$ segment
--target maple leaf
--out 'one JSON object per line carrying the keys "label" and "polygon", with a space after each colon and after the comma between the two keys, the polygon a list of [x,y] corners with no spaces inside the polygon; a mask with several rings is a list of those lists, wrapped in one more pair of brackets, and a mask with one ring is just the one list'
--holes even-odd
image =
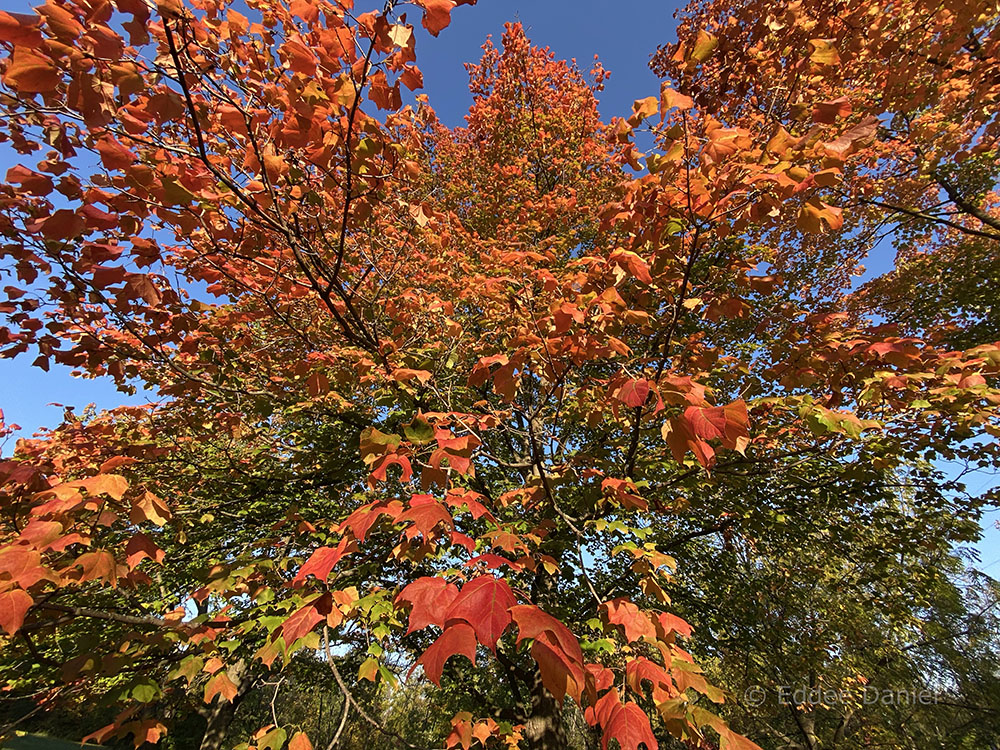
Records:
{"label": "maple leaf", "polygon": [[411,605],[406,635],[432,624],[444,627],[445,621],[445,614],[459,593],[458,587],[442,578],[436,577],[423,577],[408,584],[396,597],[396,603],[404,602]]}
{"label": "maple leaf", "polygon": [[846,95],[833,100],[821,102],[814,105],[812,115],[814,122],[823,123],[834,123],[839,118],[843,118],[849,116],[853,110],[850,100]]}
{"label": "maple leaf", "polygon": [[417,0],[417,4],[424,8],[422,24],[432,35],[436,36],[451,23],[451,12],[457,4],[451,0]]}
{"label": "maple leaf", "polygon": [[667,84],[663,83],[661,90],[661,109],[665,112],[670,109],[691,110],[694,106],[694,101],[689,97],[678,92]]}
{"label": "maple leaf", "polygon": [[393,519],[397,518],[402,509],[398,504],[396,508],[388,506],[384,503],[376,503],[372,502],[356,510],[337,527],[340,532],[349,530],[359,543],[364,542],[369,531],[382,516],[386,515]]}
{"label": "maple leaf", "polygon": [[413,476],[411,463],[407,457],[393,453],[383,456],[375,461],[371,472],[369,482],[372,487],[376,481],[385,481],[387,478],[387,468],[394,465],[400,466],[401,470],[399,481],[405,483],[410,482]]}
{"label": "maple leaf", "polygon": [[18,46],[27,48],[40,47],[43,41],[39,28],[41,20],[36,16],[30,16],[22,14],[0,11],[0,40]]}
{"label": "maple leaf", "polygon": [[690,427],[692,433],[696,436],[707,440],[722,437],[725,433],[727,424],[725,410],[721,407],[708,407],[688,406],[682,415]]}
{"label": "maple leaf", "polygon": [[126,563],[129,569],[133,569],[144,559],[150,559],[158,563],[162,563],[165,557],[165,552],[154,543],[150,537],[142,533],[136,533],[129,541],[125,549],[126,559]]}
{"label": "maple leaf", "polygon": [[652,696],[654,703],[659,704],[676,697],[677,694],[669,675],[663,667],[644,657],[640,657],[629,662],[626,666],[626,681],[630,688],[637,694],[642,695],[642,682],[649,682],[652,688]]}
{"label": "maple leaf", "polygon": [[809,41],[810,53],[810,60],[816,63],[824,65],[835,65],[840,63],[840,56],[833,40],[827,39],[814,39]]}
{"label": "maple leaf", "polygon": [[97,141],[96,148],[101,158],[102,163],[108,170],[125,170],[138,160],[133,152],[110,135],[104,135]]}
{"label": "maple leaf", "polygon": [[54,188],[51,178],[46,175],[41,174],[28,169],[20,165],[15,165],[9,169],[5,178],[8,183],[20,185],[23,191],[36,196],[44,196],[49,194]]}
{"label": "maple leaf", "polygon": [[697,62],[702,62],[708,59],[713,53],[718,45],[719,41],[716,36],[703,30],[698,30],[697,37],[690,54],[690,59]]}
{"label": "maple leaf", "polygon": [[106,550],[96,550],[79,556],[70,567],[80,567],[82,572],[79,577],[80,582],[100,579],[113,586],[117,586],[117,581],[119,576],[118,567],[114,555]]}
{"label": "maple leaf", "polygon": [[8,635],[13,636],[21,627],[27,612],[33,604],[33,600],[31,596],[21,589],[13,589],[0,593],[0,626]]}
{"label": "maple leaf", "polygon": [[656,639],[656,629],[648,615],[631,602],[620,597],[600,605],[609,624],[621,626],[628,642],[635,642],[644,637]]}
{"label": "maple leaf", "polygon": [[326,619],[332,608],[332,599],[329,594],[325,594],[302,607],[295,612],[285,621],[281,627],[280,633],[285,642],[289,646],[312,630],[317,624]]}
{"label": "maple leaf", "polygon": [[650,390],[649,380],[641,379],[630,379],[620,386],[617,395],[618,399],[631,408],[637,408],[642,406],[648,397]]}
{"label": "maple leaf", "polygon": [[560,703],[567,694],[579,703],[587,681],[582,651],[578,640],[563,623],[532,604],[521,604],[510,608],[511,616],[518,626],[517,643],[529,638],[534,639],[531,648],[531,655],[537,664],[544,686]]}
{"label": "maple leaf", "polygon": [[510,607],[510,613],[511,617],[518,627],[518,634],[517,643],[519,644],[525,639],[536,639],[547,633],[552,639],[551,645],[557,646],[566,656],[570,661],[583,667],[584,663],[584,657],[577,638],[562,622],[535,605],[527,604]]}
{"label": "maple leaf", "polygon": [[165,502],[149,491],[146,491],[132,501],[131,511],[129,517],[134,523],[149,521],[159,526],[166,524],[172,515]]}
{"label": "maple leaf", "polygon": [[688,637],[692,636],[692,628],[686,621],[670,613],[661,613],[657,615],[656,620],[663,629],[665,634],[668,635],[672,632]]}
{"label": "maple leaf", "polygon": [[416,495],[411,498],[410,507],[397,518],[397,523],[411,522],[414,528],[406,530],[409,537],[414,532],[421,535],[425,540],[430,540],[434,535],[434,530],[439,527],[449,530],[454,529],[455,524],[451,515],[444,506],[431,496],[427,495]]}
{"label": "maple leaf", "polygon": [[843,224],[842,209],[827,204],[817,199],[812,199],[800,208],[797,221],[798,226],[805,231],[819,233],[828,230],[836,230],[841,228]]}
{"label": "maple leaf", "polygon": [[1,80],[6,86],[26,94],[45,93],[55,90],[61,81],[61,73],[52,60],[23,46],[16,46]]}
{"label": "maple leaf", "polygon": [[348,553],[349,540],[343,537],[336,547],[322,547],[315,550],[301,567],[293,580],[293,585],[302,583],[310,575],[314,575],[319,581],[326,581],[330,573],[343,556]]}
{"label": "maple leaf", "polygon": [[658,750],[658,744],[653,733],[648,717],[639,705],[633,702],[628,702],[623,705],[619,703],[612,709],[606,723],[603,722],[602,749],[606,750],[611,739],[617,740],[622,750],[640,750],[640,746],[644,746],[648,750]]}
{"label": "maple leaf", "polygon": [[537,665],[544,687],[561,703],[567,694],[579,703],[586,683],[586,674],[581,664],[570,657],[560,644],[555,642],[549,631],[539,634],[532,644],[531,654]]}
{"label": "maple leaf", "polygon": [[238,693],[238,689],[236,685],[225,671],[220,671],[211,678],[206,684],[204,694],[204,702],[210,705],[217,695],[222,697],[227,702],[232,702]]}
{"label": "maple leaf", "polygon": [[41,555],[37,551],[21,545],[0,548],[0,572],[24,589],[29,588],[40,580],[50,577],[49,570],[41,565]]}
{"label": "maple leaf", "polygon": [[512,620],[509,609],[517,603],[515,596],[506,582],[491,575],[483,575],[466,583],[445,613],[445,621],[448,625],[455,620],[463,620],[471,625],[480,643],[494,651],[499,638]]}
{"label": "maple leaf", "polygon": [[476,662],[476,633],[470,625],[460,622],[447,625],[444,631],[426,651],[420,657],[410,672],[419,665],[423,666],[425,675],[434,683],[440,687],[443,668],[446,661],[453,655],[464,655],[474,666]]}
{"label": "maple leaf", "polygon": [[640,100],[636,100],[633,105],[633,113],[630,119],[630,123],[637,125],[658,111],[659,104],[659,100],[655,97],[650,96]]}

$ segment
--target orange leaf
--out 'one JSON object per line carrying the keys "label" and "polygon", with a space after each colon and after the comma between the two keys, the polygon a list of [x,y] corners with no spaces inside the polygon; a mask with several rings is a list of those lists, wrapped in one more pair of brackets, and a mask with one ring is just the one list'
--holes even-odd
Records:
{"label": "orange leaf", "polygon": [[21,627],[27,612],[33,603],[33,598],[21,589],[14,589],[0,594],[0,625],[7,634],[13,636]]}
{"label": "orange leaf", "polygon": [[621,750],[639,750],[640,745],[645,745],[646,750],[658,750],[658,743],[653,734],[648,717],[639,705],[633,702],[629,702],[624,705],[619,704],[612,709],[609,719],[603,726],[602,749],[607,750],[608,741],[612,738],[617,740]]}
{"label": "orange leaf", "polygon": [[631,643],[637,641],[643,637],[655,639],[656,635],[656,629],[649,617],[634,604],[626,599],[620,597],[603,604],[602,609],[609,624],[622,626],[626,639]]}
{"label": "orange leaf", "polygon": [[17,46],[14,51],[3,77],[3,83],[11,88],[23,93],[46,93],[54,91],[61,81],[61,72],[52,60],[32,51],[25,47]]}
{"label": "orange leaf", "polygon": [[432,35],[436,36],[445,28],[450,24],[451,19],[450,15],[455,3],[451,0],[418,0],[418,4],[424,8],[424,12],[422,24]]}
{"label": "orange leaf", "polygon": [[328,593],[324,595],[296,611],[281,627],[281,635],[284,639],[286,644],[290,646],[296,641],[310,632],[317,624],[325,619],[326,615],[332,609],[332,598]]}
{"label": "orange leaf", "polygon": [[223,671],[218,673],[207,682],[205,689],[204,700],[206,704],[211,704],[216,695],[221,695],[225,701],[232,702],[237,695],[238,689],[226,672]]}
{"label": "orange leaf", "polygon": [[20,47],[38,47],[43,45],[43,39],[39,29],[40,21],[37,15],[30,16],[23,14],[0,11],[0,41],[7,42]]}
{"label": "orange leaf", "polygon": [[425,676],[439,686],[444,665],[449,658],[454,655],[465,655],[475,666],[476,660],[476,641],[475,632],[470,625],[463,623],[456,623],[447,627],[442,634],[422,655],[414,666],[423,665]]}
{"label": "orange leaf", "polygon": [[818,64],[825,65],[835,65],[840,63],[840,57],[832,39],[814,39],[809,41],[810,53],[810,60]]}
{"label": "orange leaf", "polygon": [[586,683],[586,675],[581,664],[574,662],[561,648],[554,644],[550,635],[546,631],[532,643],[531,654],[538,666],[542,681],[546,689],[561,703],[567,693],[579,703]]}

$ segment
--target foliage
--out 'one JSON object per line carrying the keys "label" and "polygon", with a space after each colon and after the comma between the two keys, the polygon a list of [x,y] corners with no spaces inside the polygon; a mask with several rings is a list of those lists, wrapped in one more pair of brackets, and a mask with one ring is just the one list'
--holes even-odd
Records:
{"label": "foliage", "polygon": [[[676,46],[653,63],[669,80],[626,118],[602,123],[595,100],[607,74],[558,61],[512,24],[469,73],[474,100],[465,128],[447,128],[420,95],[414,29],[394,0],[373,11],[325,0],[283,2],[51,0],[30,17],[1,12],[3,136],[21,158],[0,190],[6,285],[0,352],[155,391],[157,404],[75,417],[0,463],[0,601],[5,689],[42,709],[95,703],[112,718],[89,736],[101,742],[303,750],[315,746],[577,747],[757,746],[723,722],[724,713],[765,737],[704,670],[742,686],[727,654],[754,655],[777,626],[772,593],[802,618],[783,624],[774,653],[774,673],[878,680],[879,659],[905,652],[919,628],[947,627],[965,611],[948,576],[950,545],[972,539],[985,496],[968,496],[934,472],[935,459],[997,465],[1000,346],[958,314],[951,339],[884,322],[893,294],[846,289],[874,227],[895,221],[908,247],[947,260],[955,242],[996,242],[994,110],[961,102],[996,98],[996,8],[946,10],[887,48],[909,18],[868,4],[692,5]],[[412,9],[435,37],[463,2],[419,0]],[[333,730],[293,700],[315,684],[341,717]],[[915,93],[899,82],[896,49],[928,55]],[[851,46],[849,30],[861,18],[871,25],[870,42]],[[874,657],[851,639],[891,632]],[[847,593],[839,606],[819,606],[820,592]],[[943,190],[958,215],[928,204]],[[980,674],[974,686],[988,692],[996,675]],[[947,77],[930,56],[953,56]],[[685,600],[702,586],[710,606]]]}

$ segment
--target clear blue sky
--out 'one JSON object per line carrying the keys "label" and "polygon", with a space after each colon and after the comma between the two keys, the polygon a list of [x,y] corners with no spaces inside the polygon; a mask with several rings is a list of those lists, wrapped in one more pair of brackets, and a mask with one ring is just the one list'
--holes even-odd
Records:
{"label": "clear blue sky", "polygon": [[[418,64],[424,74],[425,92],[444,123],[459,126],[471,102],[464,63],[478,61],[487,34],[499,40],[505,22],[519,20],[524,24],[534,43],[550,47],[559,59],[576,58],[582,69],[589,70],[595,54],[612,74],[599,101],[604,118],[629,114],[633,100],[658,93],[659,83],[646,64],[658,45],[673,41],[675,3],[650,0],[525,0],[479,0],[478,5],[457,7],[452,14],[452,23],[436,40],[418,29]],[[72,378],[67,369],[55,366],[49,374],[30,366],[30,357],[14,361],[0,360],[0,405],[8,421],[22,425],[24,435],[59,422],[63,409],[48,404],[56,403],[81,407],[93,402],[100,408],[145,401],[141,395],[128,399],[106,381]],[[995,513],[983,522],[988,534],[979,547],[983,563],[995,577],[1000,571],[1000,533],[993,526],[999,515]],[[25,0],[4,0],[4,9],[24,12],[36,3]],[[0,175],[11,165],[9,153],[0,150]],[[889,257],[871,258],[868,265],[886,267]],[[415,8],[408,13],[413,20],[419,17]],[[8,455],[13,445],[7,444],[2,451]],[[974,479],[969,489],[979,489]]]}

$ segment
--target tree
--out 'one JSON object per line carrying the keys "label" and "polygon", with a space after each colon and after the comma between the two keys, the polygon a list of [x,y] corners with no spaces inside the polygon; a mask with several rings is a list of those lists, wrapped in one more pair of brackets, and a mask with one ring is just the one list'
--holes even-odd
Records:
{"label": "tree", "polygon": [[[421,85],[413,28],[392,0],[379,10],[354,9],[349,1],[223,2],[52,0],[31,17],[2,13],[4,138],[29,163],[12,168],[2,192],[7,326],[0,330],[4,356],[30,354],[159,395],[158,405],[69,418],[43,440],[23,440],[2,471],[1,625],[8,635],[3,664],[17,695],[33,695],[39,707],[98,697],[121,710],[91,737],[157,743],[198,710],[204,715],[200,747],[311,748],[306,718],[277,714],[281,690],[314,681],[322,663],[341,718],[328,742],[510,746],[540,750],[567,746],[568,720],[581,716],[603,746],[651,750],[671,741],[752,749],[716,714],[728,695],[708,681],[686,646],[698,638],[670,604],[674,551],[697,539],[736,535],[747,544],[788,524],[762,492],[775,485],[793,502],[802,467],[826,471],[837,488],[917,476],[939,455],[996,464],[996,447],[968,443],[996,433],[1000,346],[986,341],[964,351],[874,321],[875,307],[850,307],[838,287],[858,261],[856,247],[837,243],[847,223],[831,186],[867,183],[850,160],[873,136],[829,110],[821,84],[797,92],[821,112],[811,136],[776,136],[756,112],[730,108],[720,83],[710,99],[679,73],[625,118],[602,124],[594,97],[604,81],[533,47],[515,24],[470,72],[475,102],[465,128],[445,128],[423,97],[403,106]],[[393,686],[418,670],[439,689],[427,693],[451,721],[440,728],[394,721]],[[915,505],[943,529],[940,545],[964,536],[985,498],[952,503],[933,478]],[[909,516],[877,490],[862,503],[842,491],[826,498],[852,524]],[[675,57],[685,73],[713,67],[718,31],[686,35]],[[436,37],[461,1],[419,0],[421,24]],[[993,208],[988,205],[944,226],[988,241]],[[834,78],[831,48],[810,42],[809,80]],[[954,126],[973,139],[990,126],[973,115]],[[654,145],[641,155],[633,133],[649,128]]]}

